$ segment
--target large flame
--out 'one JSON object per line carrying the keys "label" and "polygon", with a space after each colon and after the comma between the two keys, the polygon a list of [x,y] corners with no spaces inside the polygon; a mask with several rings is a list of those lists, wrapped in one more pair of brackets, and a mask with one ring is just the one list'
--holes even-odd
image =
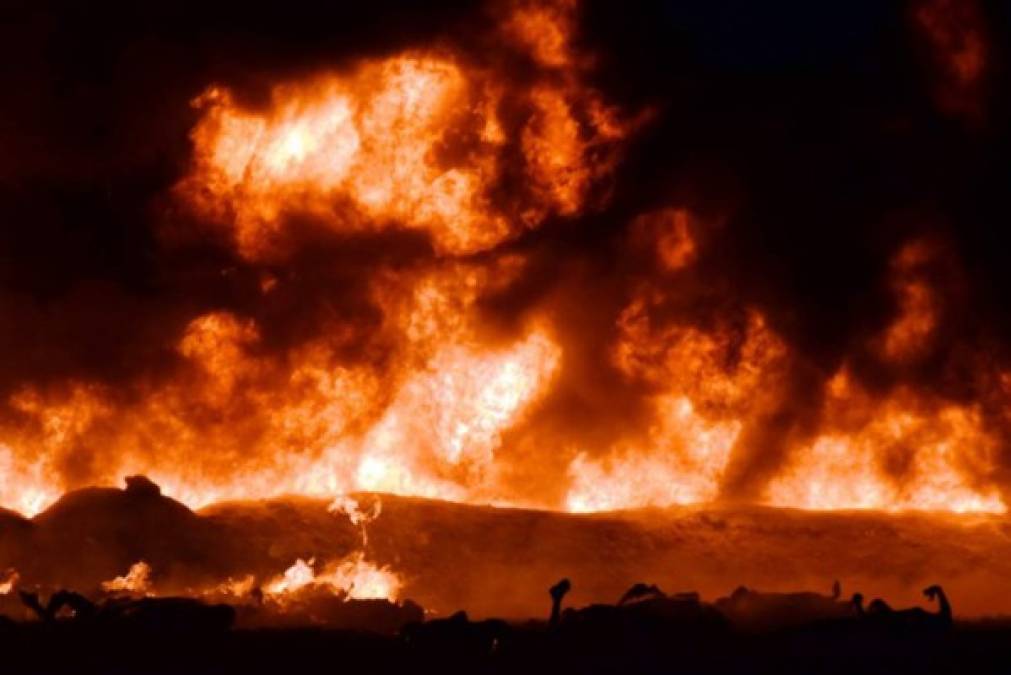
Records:
{"label": "large flame", "polygon": [[270,249],[271,238],[281,226],[285,212],[304,211],[319,215],[335,228],[379,228],[395,222],[431,232],[439,247],[453,251],[474,250],[494,244],[509,232],[504,218],[492,215],[484,193],[493,177],[495,139],[486,142],[474,128],[476,150],[467,161],[453,165],[438,162],[438,147],[447,131],[470,123],[495,124],[495,119],[475,120],[471,108],[494,111],[494,105],[478,85],[474,91],[459,65],[436,56],[418,54],[365,64],[349,77],[327,77],[296,85],[278,86],[271,111],[247,112],[236,106],[227,90],[212,87],[196,102],[206,113],[193,134],[198,153],[198,172],[192,184],[195,196],[207,201],[206,208],[225,209],[233,219],[240,249],[251,257]]}
{"label": "large flame", "polygon": [[772,504],[818,509],[851,508],[946,510],[958,512],[1003,512],[1007,509],[999,492],[971,478],[985,475],[994,468],[998,444],[985,430],[978,410],[971,406],[937,405],[909,391],[899,391],[884,401],[874,401],[853,386],[845,370],[831,381],[827,408],[830,419],[821,435],[794,451],[792,463],[783,474],[771,482],[767,490]]}
{"label": "large flame", "polygon": [[[568,44],[573,3],[560,3],[539,9],[518,9],[503,31],[555,73],[537,84],[511,83],[501,72],[473,66],[447,52],[415,52],[357,64],[348,71],[275,86],[267,109],[243,109],[227,89],[214,85],[194,102],[204,115],[192,134],[196,151],[194,173],[179,188],[200,209],[233,227],[240,252],[253,258],[279,252],[287,215],[305,214],[316,217],[328,227],[343,232],[378,230],[397,226],[427,232],[442,253],[463,253],[489,249],[525,227],[535,227],[551,214],[574,215],[583,208],[594,179],[613,170],[615,143],[627,134],[626,126],[594,90],[581,84]],[[504,178],[505,161],[514,149],[507,140],[502,112],[507,109],[520,110],[519,136],[525,187],[514,202],[493,201],[492,192]]]}
{"label": "large flame", "polygon": [[[6,402],[14,415],[0,426],[0,503],[32,515],[70,488],[143,472],[192,508],[231,498],[261,498],[290,493],[330,498],[357,490],[585,511],[719,500],[736,457],[750,453],[755,429],[794,394],[785,384],[797,357],[762,307],[732,306],[697,313],[680,295],[706,247],[701,218],[678,206],[660,207],[629,218],[629,250],[648,253],[616,306],[600,367],[639,395],[634,422],[596,443],[571,441],[549,421],[561,389],[572,399],[571,342],[581,339],[545,302],[498,325],[484,311],[500,292],[519,286],[537,254],[514,244],[525,231],[571,223],[609,198],[605,179],[615,172],[625,142],[645,116],[616,108],[588,81],[595,59],[576,47],[577,2],[510,2],[493,39],[509,56],[479,60],[450,44],[358,60],[275,84],[256,106],[235,87],[211,83],[197,98],[191,167],[174,192],[177,204],[228,235],[240,261],[261,273],[264,304],[286,290],[286,271],[309,229],[338,240],[407,234],[429,243],[426,260],[377,265],[361,283],[372,318],[358,322],[325,311],[311,335],[277,350],[269,342],[270,326],[253,312],[203,308],[173,337],[174,361],[121,389],[84,378],[18,388]],[[777,506],[1004,512],[1006,504],[993,479],[1000,445],[980,406],[905,385],[870,390],[857,383],[853,363],[827,369],[822,401],[807,427],[783,436],[760,499]],[[946,319],[944,299],[928,271],[937,251],[915,240],[896,252],[889,276],[894,315],[862,345],[867,356],[891,368],[907,368],[928,358]],[[971,20],[944,22],[954,3],[926,2],[917,17],[959,83],[977,88],[986,54]],[[326,584],[354,597],[396,597],[398,581],[358,557],[318,570],[302,559],[266,587],[279,595],[309,584]],[[516,489],[502,459],[518,446],[534,447],[558,485],[540,495]],[[142,568],[107,583],[113,589],[139,590]],[[362,524],[369,518],[348,501],[333,506]]]}
{"label": "large flame", "polygon": [[36,512],[60,492],[48,479],[51,465],[72,461],[85,439],[103,438],[115,463],[100,467],[99,482],[118,482],[118,475],[146,472],[170,494],[195,507],[228,498],[246,498],[295,493],[324,496],[356,490],[376,490],[462,500],[475,496],[495,497],[495,454],[502,442],[502,433],[521,421],[528,408],[545,395],[561,355],[547,328],[533,324],[520,339],[500,345],[481,345],[464,307],[471,301],[448,295],[448,289],[470,273],[419,280],[403,307],[391,307],[391,327],[405,342],[399,361],[385,369],[336,367],[326,345],[313,343],[285,363],[255,355],[259,335],[254,325],[227,313],[207,314],[192,321],[179,342],[179,353],[190,366],[189,376],[158,385],[133,405],[115,406],[108,390],[76,384],[46,400],[41,392],[25,391],[16,398],[34,433],[22,437],[36,459],[19,466],[23,456],[7,451],[3,502],[27,513]]}

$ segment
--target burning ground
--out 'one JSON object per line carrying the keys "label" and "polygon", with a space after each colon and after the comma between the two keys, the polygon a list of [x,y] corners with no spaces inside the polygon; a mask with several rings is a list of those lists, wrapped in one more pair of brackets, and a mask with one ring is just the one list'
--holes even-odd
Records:
{"label": "burning ground", "polygon": [[[28,522],[10,513],[3,521],[2,566],[24,571],[16,581],[22,588],[69,586],[83,591],[143,595],[189,595],[249,607],[265,601],[267,611],[240,614],[239,626],[320,623],[346,625],[342,613],[312,614],[314,595],[356,599],[412,600],[443,617],[463,607],[473,616],[546,617],[549,602],[544,590],[564,574],[575,581],[572,603],[613,602],[635,581],[645,580],[669,590],[696,590],[710,601],[729,594],[738,583],[767,590],[817,589],[827,594],[833,580],[840,580],[847,595],[855,591],[884,596],[899,605],[918,604],[919,589],[942,578],[960,617],[1011,613],[1008,595],[999,591],[1010,573],[1011,534],[1002,518],[987,516],[886,515],[860,512],[816,513],[787,509],[683,507],[587,515],[469,506],[422,499],[358,494],[353,512],[374,517],[365,524],[323,500],[294,498],[220,504],[194,513],[169,498],[132,489],[91,489],[72,493]],[[10,587],[2,605],[11,617],[25,614]]]}
{"label": "burning ground", "polygon": [[[654,576],[716,592],[752,578],[774,585],[822,577],[828,555],[844,577],[902,592],[936,570],[964,580],[965,606],[981,612],[1007,609],[984,589],[1001,578],[1009,479],[1009,268],[996,235],[1007,216],[1006,9],[985,3],[933,0],[815,12],[803,3],[736,10],[742,18],[655,2],[618,13],[611,3],[556,0],[417,8],[392,2],[337,10],[288,6],[283,13],[223,6],[69,10],[18,6],[4,48],[6,124],[0,127],[0,503],[32,519],[9,517],[10,559],[21,574],[49,580],[48,564],[91,585],[122,575],[142,558],[165,583],[292,583],[311,574],[346,590],[358,573],[442,609],[460,603],[445,574],[461,547],[431,545],[446,563],[411,561],[409,532],[431,525],[506,552],[519,524],[466,531],[469,518],[555,523],[564,536],[535,538],[544,560],[592,559],[601,594],[618,559]],[[156,501],[185,534],[161,554],[62,541],[83,529],[59,524],[74,500],[124,499],[119,492],[65,492],[145,473],[177,502]],[[324,506],[360,492],[394,494],[370,531],[372,562],[347,557],[366,547],[355,524],[336,525]],[[494,605],[481,562],[465,596],[479,611],[526,612],[539,605],[518,594],[514,608]],[[531,563],[500,578],[540,596],[554,572]],[[80,545],[90,547],[77,573],[53,562]],[[980,557],[954,556],[941,536]],[[603,547],[612,526],[627,546]],[[647,508],[627,515],[569,515]],[[537,510],[496,512],[470,504]],[[838,511],[816,515],[767,507]]]}

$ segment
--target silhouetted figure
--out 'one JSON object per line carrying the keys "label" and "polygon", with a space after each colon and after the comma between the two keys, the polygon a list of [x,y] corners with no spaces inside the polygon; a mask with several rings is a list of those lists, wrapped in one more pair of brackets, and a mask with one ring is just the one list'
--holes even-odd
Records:
{"label": "silhouetted figure", "polygon": [[19,590],[18,593],[22,603],[33,612],[43,621],[49,621],[50,618],[46,610],[40,603],[38,593]]}
{"label": "silhouetted figure", "polygon": [[145,476],[141,475],[133,475],[125,478],[126,488],[126,492],[131,495],[142,497],[157,497],[161,495],[161,490],[158,485]]}
{"label": "silhouetted figure", "polygon": [[81,594],[67,590],[59,590],[52,595],[43,607],[36,592],[18,591],[23,604],[37,614],[42,621],[49,623],[59,619],[61,610],[67,609],[72,610],[68,619],[76,621],[122,622],[137,626],[160,630],[181,630],[216,631],[230,628],[235,621],[235,609],[228,605],[208,605],[191,598],[112,598],[98,605]]}
{"label": "silhouetted figure", "polygon": [[920,607],[915,607],[898,610],[893,610],[884,600],[876,599],[870,604],[866,616],[870,618],[892,626],[912,628],[947,628],[951,626],[953,621],[952,611],[950,603],[942,588],[938,585],[933,585],[923,589],[923,595],[929,599],[938,603],[938,608],[936,612],[931,612]]}
{"label": "silhouetted figure", "polygon": [[928,587],[923,591],[924,595],[932,600],[937,601],[938,605],[938,611],[933,615],[939,624],[945,627],[951,626],[953,619],[952,609],[949,601],[943,589],[940,585],[935,584]]}
{"label": "silhouetted figure", "polygon": [[833,585],[831,596],[812,592],[770,593],[754,591],[742,586],[737,588],[728,598],[722,598],[716,601],[716,606],[732,623],[744,628],[764,630],[851,617],[854,612],[852,602],[840,602],[841,588],[836,581]]}
{"label": "silhouetted figure", "polygon": [[614,605],[596,603],[583,607],[561,609],[561,599],[572,589],[568,579],[563,579],[549,590],[553,600],[550,625],[562,629],[567,634],[582,640],[639,640],[648,635],[659,635],[675,628],[680,634],[701,631],[722,630],[727,626],[724,617],[711,606],[701,602],[697,592],[667,595],[655,585],[640,582],[630,587]]}
{"label": "silhouetted figure", "polygon": [[496,651],[510,633],[510,628],[505,621],[498,619],[490,619],[472,622],[465,611],[460,610],[447,618],[407,624],[400,633],[408,644],[426,651],[445,653],[454,652],[472,657],[479,656],[486,656]]}
{"label": "silhouetted figure", "polygon": [[566,626],[570,628],[577,626],[595,626],[599,627],[617,620],[617,616],[621,611],[617,605],[593,604],[579,609],[571,608],[561,609],[561,603],[563,599],[571,590],[571,583],[568,578],[563,578],[548,590],[552,598],[552,606],[549,625],[553,627]]}
{"label": "silhouetted figure", "polygon": [[571,589],[571,583],[568,578],[563,578],[549,589],[549,593],[552,599],[552,606],[548,625],[557,626],[561,618],[561,603],[564,597]]}
{"label": "silhouetted figure", "polygon": [[853,606],[856,616],[861,617],[865,615],[865,610],[863,605],[864,601],[864,597],[862,593],[856,592],[858,593],[854,593],[851,599],[851,605]]}
{"label": "silhouetted figure", "polygon": [[41,603],[37,593],[33,592],[19,591],[19,595],[23,604],[37,614],[42,621],[50,622],[56,619],[63,608],[68,607],[72,612],[72,618],[81,619],[94,617],[97,613],[96,605],[79,593],[67,590],[60,590],[51,595],[45,607]]}
{"label": "silhouetted figure", "polygon": [[98,613],[99,609],[94,603],[84,596],[73,591],[65,590],[59,590],[50,597],[47,606],[47,614],[52,618],[58,617],[60,612],[64,607],[69,608],[72,612],[72,617],[76,619],[85,619],[93,617]]}

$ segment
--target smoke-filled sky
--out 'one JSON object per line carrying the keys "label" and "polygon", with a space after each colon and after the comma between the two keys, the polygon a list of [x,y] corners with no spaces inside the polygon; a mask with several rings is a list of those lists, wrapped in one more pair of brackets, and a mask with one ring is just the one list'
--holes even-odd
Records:
{"label": "smoke-filled sky", "polygon": [[632,3],[506,0],[486,3],[284,3],[261,9],[242,3],[159,3],[126,7],[16,3],[3,8],[0,172],[0,503],[28,512],[42,507],[64,490],[144,471],[193,506],[222,498],[369,489],[463,500],[584,510],[731,499],[816,508],[858,507],[1004,511],[1008,489],[1011,271],[1001,239],[1007,218],[1009,15],[1002,3],[946,0],[843,3],[833,8],[805,2]]}

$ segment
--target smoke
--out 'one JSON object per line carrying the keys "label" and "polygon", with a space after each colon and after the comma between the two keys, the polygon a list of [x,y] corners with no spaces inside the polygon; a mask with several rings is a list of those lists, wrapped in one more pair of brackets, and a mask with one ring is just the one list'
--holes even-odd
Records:
{"label": "smoke", "polygon": [[[1007,58],[997,47],[1009,24],[1003,10],[976,2],[963,12],[940,0],[895,7],[812,9],[804,3],[693,8],[651,2],[619,11],[608,2],[443,3],[437,8],[392,2],[325,8],[309,2],[272,10],[235,5],[78,9],[19,6],[3,37],[5,123],[0,134],[0,351],[0,460],[2,501],[22,510],[39,509],[63,490],[142,470],[189,504],[291,491],[325,495],[360,488],[458,499],[578,509],[731,499],[817,507],[859,506],[1001,511],[1008,482],[1009,276],[997,235],[1007,215],[1007,97],[997,86]],[[823,499],[813,486],[823,479],[849,485]]]}

